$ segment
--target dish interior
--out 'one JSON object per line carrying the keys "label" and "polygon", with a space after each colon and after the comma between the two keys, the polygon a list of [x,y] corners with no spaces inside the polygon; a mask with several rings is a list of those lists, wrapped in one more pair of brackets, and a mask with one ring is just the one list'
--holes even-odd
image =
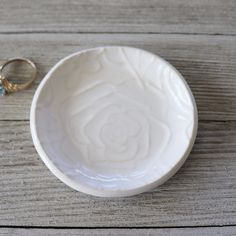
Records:
{"label": "dish interior", "polygon": [[97,48],[72,55],[56,65],[46,77],[40,86],[35,108],[35,124],[36,134],[47,162],[72,181],[79,186],[100,190],[107,189],[112,191],[134,189],[157,181],[170,172],[176,164],[184,158],[193,140],[194,124],[194,103],[190,90],[181,76],[175,69],[162,59],[148,52],[134,48],[122,47],[109,47],[105,48]]}

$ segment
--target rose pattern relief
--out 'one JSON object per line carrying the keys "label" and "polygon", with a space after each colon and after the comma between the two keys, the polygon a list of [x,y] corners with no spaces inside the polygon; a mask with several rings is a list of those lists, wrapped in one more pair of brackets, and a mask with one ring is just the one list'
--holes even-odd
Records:
{"label": "rose pattern relief", "polygon": [[[96,168],[101,167],[103,169],[111,167],[118,169],[121,168],[133,168],[140,161],[155,155],[161,154],[162,150],[166,147],[170,134],[169,127],[155,117],[148,108],[138,103],[120,92],[117,91],[116,87],[106,83],[102,83],[93,85],[87,90],[80,93],[66,101],[63,107],[63,114],[68,114],[69,121],[67,127],[67,131],[72,135],[74,145],[82,152],[82,156],[87,163],[91,166],[96,165]],[[79,109],[75,112],[73,102],[77,102]],[[155,140],[155,148],[153,145],[151,140]],[[93,96],[88,96],[92,90]]]}
{"label": "rose pattern relief", "polygon": [[[135,170],[142,167],[147,159],[152,160],[161,157],[173,137],[173,133],[168,120],[171,116],[171,122],[178,122],[184,126],[185,140],[189,142],[193,126],[193,118],[191,114],[193,107],[189,96],[183,83],[173,69],[169,67],[162,61],[152,55],[147,56],[145,51],[133,51],[128,48],[120,48],[114,54],[112,48],[104,48],[95,53],[89,52],[80,55],[78,60],[71,64],[69,70],[71,74],[70,79],[64,81],[63,89],[69,90],[69,96],[64,97],[60,102],[58,121],[59,119],[64,133],[56,145],[66,158],[70,159],[70,148],[67,143],[72,143],[74,150],[78,150],[78,164],[75,157],[69,164],[66,160],[58,159],[55,164],[72,176],[96,170],[98,176],[106,178],[104,174],[113,174],[118,178],[119,173],[127,171],[134,176],[130,169]],[[50,106],[47,101],[45,108],[50,110]],[[51,124],[50,130],[53,130],[53,122],[47,122]],[[61,74],[66,77],[66,70]],[[83,168],[91,168],[84,172]],[[66,141],[65,137],[72,137]]]}

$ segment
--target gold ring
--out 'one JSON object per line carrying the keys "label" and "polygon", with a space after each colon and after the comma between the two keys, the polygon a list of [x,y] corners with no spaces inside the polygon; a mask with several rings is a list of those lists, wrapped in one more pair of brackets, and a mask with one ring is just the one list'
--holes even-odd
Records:
{"label": "gold ring", "polygon": [[[6,93],[10,93],[15,92],[28,88],[33,82],[36,79],[37,69],[34,63],[28,59],[24,58],[13,58],[4,63],[0,68],[0,95],[5,95]],[[28,64],[33,70],[30,80],[25,83],[21,84],[10,82],[2,73],[4,68],[8,65],[15,62],[18,62]]]}

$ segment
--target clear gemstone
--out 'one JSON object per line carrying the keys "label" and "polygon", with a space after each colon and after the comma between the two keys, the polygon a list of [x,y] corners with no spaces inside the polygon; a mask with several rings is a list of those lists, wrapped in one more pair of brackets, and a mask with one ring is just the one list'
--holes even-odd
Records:
{"label": "clear gemstone", "polygon": [[6,92],[5,88],[1,85],[0,86],[0,96],[4,96],[6,93]]}

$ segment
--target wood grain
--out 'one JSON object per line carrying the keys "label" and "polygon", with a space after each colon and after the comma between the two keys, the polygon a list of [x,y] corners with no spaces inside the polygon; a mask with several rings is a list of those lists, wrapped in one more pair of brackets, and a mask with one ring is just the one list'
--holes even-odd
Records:
{"label": "wood grain", "polygon": [[[195,96],[199,112],[199,120],[236,120],[236,114],[236,37],[230,36],[210,36],[188,35],[158,35],[142,34],[138,35],[130,34],[62,34],[55,35],[41,34],[32,35],[31,34],[15,35],[0,35],[1,52],[0,56],[0,60],[5,60],[11,57],[20,56],[29,57],[37,64],[39,71],[38,82],[58,60],[69,54],[85,48],[102,45],[128,45],[143,48],[159,55],[171,62],[185,77]],[[30,106],[34,92],[37,86],[35,84],[31,89],[20,92],[0,99],[0,108],[1,106],[0,120],[25,120],[29,119]]]}
{"label": "wood grain", "polygon": [[209,235],[216,236],[216,235],[223,236],[234,236],[236,231],[235,227],[217,227],[211,228],[209,227],[203,228],[182,228],[160,229],[30,229],[8,228],[4,228],[0,229],[0,236],[10,236],[14,235],[23,236],[33,236],[31,235],[38,236],[62,236],[66,235],[75,236],[92,236],[90,235],[99,236],[152,236],[156,235],[161,236],[202,236],[211,236]]}
{"label": "wood grain", "polygon": [[38,1],[34,0],[19,0],[15,1],[1,0],[0,15],[0,32],[26,32],[30,33],[35,32],[117,32],[170,33],[176,33],[225,34],[236,34],[236,4],[235,0],[229,0],[225,1],[219,0],[177,0],[167,0],[163,1],[159,0],[98,0],[79,0],[81,1],[69,0],[65,1],[61,0],[42,0]]}
{"label": "wood grain", "polygon": [[42,162],[36,153],[31,140],[28,121],[0,121],[0,225],[68,227],[160,227],[226,225],[236,225],[236,142],[236,122],[200,122],[199,133],[193,150],[187,161],[178,173],[163,185],[149,192],[134,197],[110,199],[92,197],[75,191],[66,186],[53,176]]}

